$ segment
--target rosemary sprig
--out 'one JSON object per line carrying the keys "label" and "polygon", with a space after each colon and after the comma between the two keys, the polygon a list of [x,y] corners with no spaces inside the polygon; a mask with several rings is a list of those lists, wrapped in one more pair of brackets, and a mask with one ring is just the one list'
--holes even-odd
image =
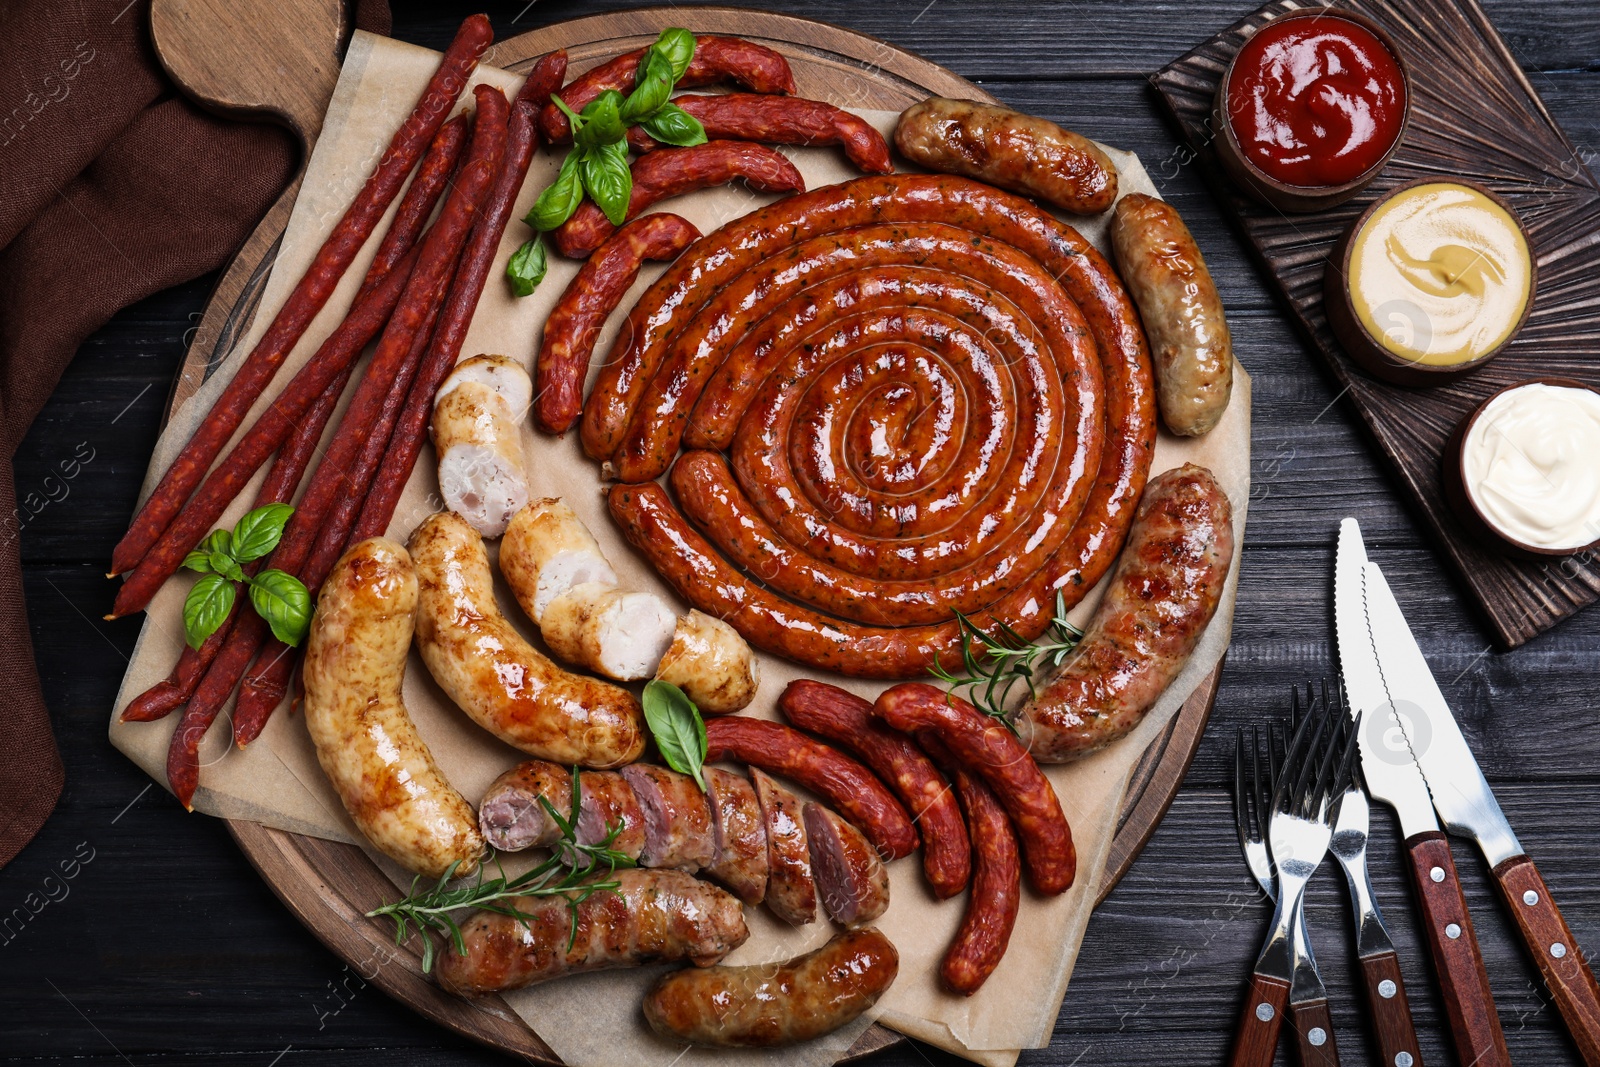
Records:
{"label": "rosemary sprig", "polygon": [[[547,814],[563,832],[546,860],[515,878],[508,877],[497,853],[493,852],[480,863],[474,884],[449,888],[460,862],[453,863],[432,887],[421,889],[421,876],[414,879],[407,897],[367,912],[368,917],[389,916],[396,925],[396,945],[401,944],[414,926],[423,939],[422,970],[429,973],[436,955],[435,936],[449,940],[463,956],[466,950],[461,928],[451,913],[465,909],[478,909],[509,916],[528,927],[528,917],[513,905],[520,898],[560,896],[566,898],[571,922],[568,949],[575,943],[578,926],[578,906],[597,892],[616,891],[621,883],[608,877],[618,868],[634,867],[634,860],[611,847],[622,828],[620,823],[610,827],[606,837],[596,844],[580,844],[576,832],[580,801],[580,771],[575,767],[572,774],[571,811],[564,817],[546,797],[539,798]],[[499,877],[486,878],[485,869],[492,861]]]}
{"label": "rosemary sprig", "polygon": [[1003,621],[995,619],[993,633],[986,633],[970,618],[959,611],[955,613],[960,627],[963,675],[952,674],[936,657],[930,672],[958,695],[964,689],[966,699],[984,713],[1001,721],[1015,734],[1016,728],[1007,709],[1010,694],[1019,681],[1027,685],[1030,695],[1036,695],[1032,677],[1043,665],[1059,666],[1082,638],[1083,632],[1068,622],[1064,595],[1058,590],[1055,613],[1048,628],[1037,642],[1029,642]]}

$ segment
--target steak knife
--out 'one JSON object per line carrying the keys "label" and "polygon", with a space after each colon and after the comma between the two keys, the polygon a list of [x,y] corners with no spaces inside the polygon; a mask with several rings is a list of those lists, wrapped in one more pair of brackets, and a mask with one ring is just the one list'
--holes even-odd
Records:
{"label": "steak knife", "polygon": [[[1600,1067],[1600,988],[1540,873],[1521,846],[1498,805],[1377,564],[1367,561],[1362,568],[1365,621],[1388,707],[1396,709],[1409,753],[1426,783],[1435,810],[1449,832],[1476,841],[1527,946],[1586,1065]],[[1341,526],[1340,553],[1348,540],[1360,547],[1359,529],[1351,518]]]}
{"label": "steak knife", "polygon": [[1335,616],[1338,649],[1350,714],[1358,720],[1362,772],[1371,795],[1392,806],[1399,819],[1421,908],[1424,929],[1443,996],[1459,1061],[1477,1067],[1507,1067],[1511,1061],[1448,841],[1441,830],[1425,778],[1413,756],[1405,719],[1422,714],[1390,691],[1391,676],[1384,658],[1395,651],[1377,638],[1372,627],[1368,583],[1373,574],[1381,584],[1382,574],[1369,567],[1358,523],[1347,517],[1341,524],[1335,563]]}

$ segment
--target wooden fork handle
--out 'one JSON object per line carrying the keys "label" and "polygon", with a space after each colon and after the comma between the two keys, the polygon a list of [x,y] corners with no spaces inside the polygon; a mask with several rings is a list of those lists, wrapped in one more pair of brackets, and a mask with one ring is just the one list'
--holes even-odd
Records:
{"label": "wooden fork handle", "polygon": [[1406,842],[1422,914],[1423,923],[1460,1062],[1478,1067],[1509,1067],[1510,1060],[1484,964],[1464,898],[1448,842],[1442,832],[1430,831],[1412,836]]}
{"label": "wooden fork handle", "polygon": [[1380,1051],[1380,1064],[1387,1065],[1408,1062],[1419,1067],[1422,1062],[1400,966],[1395,952],[1387,951],[1359,958],[1370,1013],[1374,1026],[1374,1035]]}
{"label": "wooden fork handle", "polygon": [[1492,870],[1506,902],[1585,1063],[1592,1067],[1600,1067],[1600,989],[1570,930],[1533,861],[1526,856],[1509,858]]}
{"label": "wooden fork handle", "polygon": [[1290,1004],[1291,1019],[1300,1064],[1304,1067],[1339,1067],[1339,1060],[1331,1017],[1326,997],[1309,1001],[1295,1002]]}
{"label": "wooden fork handle", "polygon": [[1272,1067],[1283,1018],[1289,999],[1290,982],[1259,974],[1253,974],[1236,1029],[1235,1041],[1228,1067]]}

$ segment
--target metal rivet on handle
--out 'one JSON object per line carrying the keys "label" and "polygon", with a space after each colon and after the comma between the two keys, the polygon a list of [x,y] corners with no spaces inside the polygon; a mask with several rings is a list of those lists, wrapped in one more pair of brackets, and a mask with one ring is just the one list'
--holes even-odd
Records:
{"label": "metal rivet on handle", "polygon": [[1386,999],[1393,998],[1397,992],[1397,986],[1392,980],[1384,979],[1378,984],[1378,991],[1381,997]]}
{"label": "metal rivet on handle", "polygon": [[1394,1062],[1396,1067],[1412,1067],[1414,1061],[1412,1055],[1408,1052],[1402,1051],[1397,1053]]}
{"label": "metal rivet on handle", "polygon": [[1560,942],[1556,942],[1551,945],[1550,951],[1552,956],[1558,959],[1563,958],[1567,951],[1566,946]]}
{"label": "metal rivet on handle", "polygon": [[1448,938],[1455,939],[1459,938],[1461,934],[1461,927],[1457,924],[1451,923],[1446,926],[1445,931]]}
{"label": "metal rivet on handle", "polygon": [[1258,1003],[1255,1013],[1257,1018],[1261,1021],[1266,1022],[1271,1020],[1275,1016],[1275,1011],[1272,1005],[1266,1002]]}
{"label": "metal rivet on handle", "polygon": [[1319,1047],[1325,1044],[1327,1040],[1327,1033],[1320,1027],[1313,1027],[1307,1034],[1308,1043],[1315,1047]]}
{"label": "metal rivet on handle", "polygon": [[1526,905],[1531,906],[1536,905],[1539,901],[1539,896],[1537,892],[1530,889],[1523,894],[1523,901]]}
{"label": "metal rivet on handle", "polygon": [[1430,877],[1433,882],[1438,883],[1443,881],[1445,877],[1445,873],[1442,867],[1436,866],[1430,870]]}

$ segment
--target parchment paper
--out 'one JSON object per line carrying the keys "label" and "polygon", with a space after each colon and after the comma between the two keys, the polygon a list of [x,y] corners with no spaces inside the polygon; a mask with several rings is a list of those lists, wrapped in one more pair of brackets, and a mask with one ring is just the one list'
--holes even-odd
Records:
{"label": "parchment paper", "polygon": [[[1007,956],[984,988],[972,998],[951,997],[938,987],[937,965],[963,915],[962,902],[934,902],[914,857],[891,865],[892,906],[878,924],[901,951],[900,977],[878,1007],[885,1024],[983,1063],[1011,1064],[1019,1049],[1047,1045],[1088,922],[1132,766],[1187,696],[1218,662],[1228,644],[1239,566],[1238,551],[1221,606],[1191,661],[1136,732],[1085,763],[1046,769],[1068,812],[1080,861],[1074,888],[1048,900],[1027,892]],[[438,62],[432,51],[357,32],[252,329],[234,356],[249,351],[357,190]],[[687,1052],[651,1035],[638,1008],[643,992],[660,968],[578,976],[509,995],[506,1001],[570,1064],[579,1067],[632,1063],[776,1064],[817,1067],[836,1059],[870,1022],[866,1019],[809,1045],[765,1053]],[[320,770],[300,717],[281,709],[249,750],[234,752],[225,716],[202,747],[202,782],[194,803],[199,811],[365,846]],[[605,510],[596,465],[582,454],[576,432],[556,440],[525,430],[532,496],[563,496],[599,539],[624,583],[657,592],[687,609],[616,532]],[[404,686],[405,702],[449,780],[475,803],[492,780],[522,755],[479,729],[448,701],[413,651]],[[517,300],[494,274],[475,315],[462,355],[497,351],[531,363],[545,317],[579,265],[552,255],[549,274],[533,296]],[[1250,379],[1237,367],[1233,400],[1221,425],[1199,441],[1160,436],[1152,473],[1190,460],[1214,471],[1234,505],[1237,544],[1242,546],[1249,487]],[[179,575],[153,601],[115,708],[166,675],[182,647],[181,604],[194,575]],[[786,958],[821,944],[835,931],[826,920],[795,930],[753,907],[745,912],[753,935],[728,961],[739,965]],[[174,418],[155,449],[145,489],[148,493],[242,360],[232,357]],[[274,383],[285,384],[346,312],[385,225],[380,227]],[[737,187],[699,192],[666,204],[707,232],[771,199]],[[177,715],[153,724],[120,724],[112,715],[111,742],[165,786],[164,757]],[[761,692],[747,713],[772,717],[777,696],[794,677],[823,677],[872,699],[884,685],[834,677],[761,655]],[[433,455],[425,450],[388,534],[401,542],[438,504]],[[856,176],[841,154],[822,148],[786,149],[812,188]],[[536,156],[512,219],[519,219],[559,167],[559,151]],[[1156,192],[1136,156],[1110,148],[1124,191]],[[600,339],[595,352],[605,354],[622,314],[665,267],[649,265]],[[1068,220],[1104,249],[1107,218]],[[514,93],[520,77],[482,67],[475,78]],[[537,634],[502,587],[501,608],[537,644]],[[502,240],[500,263],[529,235],[515,220]],[[230,525],[247,509],[260,475],[224,518]],[[859,112],[887,134],[894,127],[894,112]],[[411,880],[395,864],[377,857],[399,886]],[[1075,609],[1075,622],[1087,620],[1099,591]]]}

